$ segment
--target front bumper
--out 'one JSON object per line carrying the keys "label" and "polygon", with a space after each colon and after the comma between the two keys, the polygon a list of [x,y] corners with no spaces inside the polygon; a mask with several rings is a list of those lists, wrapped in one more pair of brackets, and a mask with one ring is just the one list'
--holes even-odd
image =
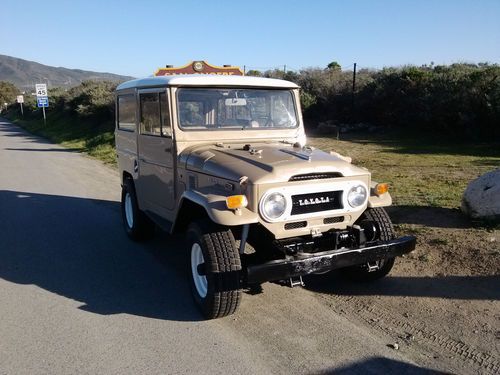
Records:
{"label": "front bumper", "polygon": [[416,239],[414,236],[405,236],[396,239],[384,242],[379,242],[374,245],[370,245],[353,249],[341,249],[309,254],[305,253],[282,260],[275,260],[256,265],[250,265],[247,267],[246,280],[248,284],[262,283],[268,281],[288,279],[293,277],[302,276],[318,272],[323,272],[355,265],[363,264],[385,258],[390,258],[408,253],[415,249]]}

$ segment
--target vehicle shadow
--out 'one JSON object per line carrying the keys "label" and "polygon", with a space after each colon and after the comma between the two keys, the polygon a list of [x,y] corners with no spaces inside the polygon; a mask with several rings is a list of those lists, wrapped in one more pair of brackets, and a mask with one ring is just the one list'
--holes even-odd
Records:
{"label": "vehicle shadow", "polygon": [[427,297],[463,300],[500,300],[500,291],[497,286],[500,285],[500,275],[486,276],[440,276],[436,277],[394,276],[390,275],[382,279],[370,283],[354,282],[344,279],[339,272],[333,272],[329,274],[307,276],[305,284],[307,289],[315,292],[351,296],[394,296]]}
{"label": "vehicle shadow", "polygon": [[3,223],[0,239],[0,277],[10,282],[25,285],[32,284],[56,294],[81,302],[80,309],[102,315],[122,313],[160,319],[182,321],[197,321],[202,319],[192,300],[186,275],[187,265],[183,250],[182,236],[176,237],[160,234],[146,244],[134,243],[128,239],[121,226],[119,202],[12,191],[0,191],[0,216]]}
{"label": "vehicle shadow", "polygon": [[459,229],[470,228],[473,226],[472,222],[458,209],[454,208],[432,207],[422,206],[391,206],[386,208],[392,220],[396,224],[414,224],[440,228],[455,228]]}
{"label": "vehicle shadow", "polygon": [[359,375],[374,374],[395,374],[418,375],[447,374],[447,373],[417,366],[409,363],[382,357],[373,357],[368,359],[344,366],[327,369],[312,374],[327,374],[350,375],[361,374]]}

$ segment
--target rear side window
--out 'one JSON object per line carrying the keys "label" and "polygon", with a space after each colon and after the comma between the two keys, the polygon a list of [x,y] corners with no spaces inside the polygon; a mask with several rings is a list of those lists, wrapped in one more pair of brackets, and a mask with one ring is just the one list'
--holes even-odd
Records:
{"label": "rear side window", "polygon": [[118,127],[120,130],[131,131],[135,131],[136,115],[136,108],[135,95],[132,94],[128,95],[122,95],[118,96]]}

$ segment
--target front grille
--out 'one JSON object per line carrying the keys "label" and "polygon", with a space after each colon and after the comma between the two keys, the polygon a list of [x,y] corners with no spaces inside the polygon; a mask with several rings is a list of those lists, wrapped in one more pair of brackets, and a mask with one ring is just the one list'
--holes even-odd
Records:
{"label": "front grille", "polygon": [[292,208],[291,215],[295,215],[339,209],[343,208],[342,201],[342,191],[329,191],[331,192],[312,193],[308,194],[292,195]]}
{"label": "front grille", "polygon": [[292,176],[289,180],[289,182],[299,181],[312,180],[326,179],[342,177],[344,176],[341,173],[337,172],[328,172],[326,173],[314,173],[304,174]]}
{"label": "front grille", "polygon": [[324,225],[325,224],[339,223],[344,221],[344,217],[342,216],[338,216],[340,217],[335,217],[325,218],[323,221]]}
{"label": "front grille", "polygon": [[299,222],[287,223],[284,225],[284,229],[286,230],[290,230],[294,229],[303,228],[307,226],[307,221],[301,221]]}

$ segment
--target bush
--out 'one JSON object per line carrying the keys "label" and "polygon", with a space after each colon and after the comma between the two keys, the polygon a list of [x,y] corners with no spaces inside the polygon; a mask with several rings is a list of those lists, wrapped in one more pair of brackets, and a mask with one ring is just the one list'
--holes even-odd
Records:
{"label": "bush", "polygon": [[[448,66],[406,66],[398,68],[387,68],[377,71],[361,69],[356,76],[356,92],[352,91],[352,72],[343,72],[337,67],[324,69],[312,68],[302,70],[298,73],[286,73],[285,78],[294,81],[302,87],[301,99],[304,115],[310,125],[329,120],[339,123],[353,123],[364,122],[389,127],[420,129],[445,132],[450,136],[482,138],[500,138],[500,66],[485,64],[455,64]],[[265,76],[279,76],[275,71],[265,72]]]}
{"label": "bush", "polygon": [[82,118],[90,118],[94,120],[105,121],[109,121],[113,119],[114,111],[114,97],[113,93],[116,87],[115,83],[104,81],[84,81],[82,84],[69,90],[67,104],[70,110],[72,111]]}
{"label": "bush", "polygon": [[[295,72],[284,72],[277,69],[264,72],[248,71],[252,75],[286,79],[297,83],[302,88],[301,101],[307,126],[312,127],[322,121],[337,123],[365,123],[388,127],[421,130],[444,133],[446,137],[460,137],[470,139],[500,139],[500,66],[495,64],[455,64],[448,66],[407,66],[396,68],[386,68],[378,71],[363,69],[359,70],[356,77],[356,91],[352,93],[352,72],[341,70],[337,64],[332,63],[326,69],[310,68]],[[114,107],[113,93],[116,85],[112,82],[86,81],[68,91],[58,88],[49,90],[50,111],[72,119],[75,124],[85,123],[108,131],[113,129]],[[25,118],[32,116],[40,117],[34,95],[25,95]],[[0,82],[0,91],[11,104],[19,91],[12,85]],[[11,112],[19,113],[18,106],[11,106]]]}

